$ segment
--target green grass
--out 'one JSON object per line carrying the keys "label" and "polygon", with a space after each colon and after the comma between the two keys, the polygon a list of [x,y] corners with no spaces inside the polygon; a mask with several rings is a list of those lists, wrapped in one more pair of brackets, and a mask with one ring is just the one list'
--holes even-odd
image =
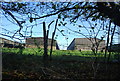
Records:
{"label": "green grass", "polygon": [[[88,50],[89,51],[81,51],[81,52],[77,50],[53,50],[52,57],[56,57],[54,58],[57,59],[55,58],[60,59],[64,57],[66,59],[73,60],[74,59],[78,60],[77,59],[79,60],[80,59],[79,57],[89,57],[91,60],[92,56],[94,59],[94,57],[103,58],[104,56],[104,51],[103,53],[98,51],[97,55],[95,56],[92,51]],[[10,53],[21,54],[22,53],[24,55],[33,55],[42,56],[44,52],[44,51],[41,47],[40,49],[36,48],[26,48],[21,50],[17,48],[2,48],[2,53]],[[114,56],[116,53],[112,53],[110,59],[111,60],[115,59]],[[50,52],[50,50],[48,50],[48,55]],[[81,58],[82,59],[87,59],[85,58]],[[75,56],[73,57],[75,58],[71,57],[71,56]],[[78,57],[74,57],[76,56],[78,56]],[[108,53],[107,56],[108,58]]]}
{"label": "green grass", "polygon": [[[29,55],[36,55],[40,56],[43,55],[44,50],[43,49],[33,48],[27,48],[20,50],[21,49],[13,48],[2,48],[2,52],[5,53],[14,53],[19,54],[20,52],[21,51],[22,51],[22,54]],[[84,56],[88,57],[92,55],[93,56],[94,56],[92,52],[93,51],[83,51],[81,52],[77,50],[53,50],[53,51],[52,55],[57,56],[69,55],[72,56]],[[48,50],[48,55],[50,52],[50,50]]]}
{"label": "green grass", "polygon": [[22,49],[14,48],[2,48],[2,53],[13,53],[20,54],[21,51],[23,53],[21,54],[28,55],[37,55],[42,56],[43,54],[43,49],[33,48],[27,48],[20,50]]}
{"label": "green grass", "polygon": [[[43,54],[43,49],[31,48],[27,48],[22,50],[14,48],[2,48],[2,73],[3,79],[40,79],[51,79],[49,78],[56,79],[64,79],[68,78],[73,79],[93,79],[94,75],[93,72],[94,74],[93,66],[96,67],[97,63],[96,63],[93,65],[94,60],[95,61],[94,57],[95,57],[92,51],[82,51],[82,52],[75,50],[53,50],[52,61],[47,61],[46,65],[48,66],[46,68],[44,65],[45,61],[44,61],[42,56]],[[120,66],[120,64],[115,63],[111,63],[108,65],[107,66],[107,70],[103,68],[106,68],[106,64],[104,62],[103,64],[104,58],[104,53],[98,52],[97,59],[98,64],[100,64],[97,73],[96,78],[100,79],[113,78],[111,79],[119,78],[116,76],[119,76],[118,70]],[[110,60],[113,60],[116,53],[113,53]],[[50,76],[46,76],[44,73],[44,72],[48,74]],[[48,54],[50,51],[51,50],[48,50]],[[102,61],[103,62],[98,62],[98,61]]]}
{"label": "green grass", "polygon": [[[3,64],[2,65],[2,71],[3,79],[5,79],[9,78],[14,80],[15,78],[20,79],[40,79],[46,78],[46,79],[50,78],[57,79],[64,79],[68,78],[73,79],[92,79],[94,75],[93,74],[93,65],[92,67],[93,62],[90,56],[86,58],[87,57],[81,57],[82,54],[77,51],[72,51],[58,50],[54,50],[53,59],[52,61],[48,61],[47,64],[47,68],[44,67],[44,60],[43,62],[41,55],[43,54],[37,54],[37,56],[35,52],[33,55],[33,49],[28,49],[23,50],[24,54],[18,54],[17,52],[19,52],[19,49],[11,49],[3,48],[4,50],[2,57]],[[106,68],[106,64],[102,63],[100,63],[96,77],[96,78],[101,79],[111,78],[113,79],[118,78],[117,76],[119,75],[118,70],[120,66],[119,66],[120,64],[113,63],[109,65],[107,70],[103,68]],[[90,53],[88,54],[92,53],[88,51],[84,51],[81,53],[85,54]],[[43,69],[45,73],[49,74],[49,76],[45,76],[43,72]],[[5,50],[7,50],[6,53],[8,53],[9,54],[4,54],[5,52]],[[69,53],[73,54],[75,55],[70,55]],[[66,56],[62,56],[65,54],[66,54]],[[36,49],[35,49],[36,51],[38,50]],[[28,52],[29,54],[29,55],[27,54]],[[96,63],[94,66],[95,67]],[[16,50],[16,53],[15,52]],[[106,73],[107,72],[107,75]]]}

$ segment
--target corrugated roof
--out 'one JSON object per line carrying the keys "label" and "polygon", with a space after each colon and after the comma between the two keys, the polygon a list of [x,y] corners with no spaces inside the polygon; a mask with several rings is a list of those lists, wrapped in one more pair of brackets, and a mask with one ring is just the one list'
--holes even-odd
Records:
{"label": "corrugated roof", "polygon": [[[91,44],[93,42],[94,43],[95,42],[95,38],[75,38],[75,44]],[[100,39],[96,38],[97,43]],[[104,39],[103,41],[105,41]],[[90,40],[92,40],[90,41]],[[91,41],[93,41],[91,42]]]}
{"label": "corrugated roof", "polygon": [[[44,37],[28,37],[30,38],[25,38],[28,39],[44,39]],[[49,38],[47,39],[51,40],[53,39]],[[54,41],[56,41],[55,39]]]}

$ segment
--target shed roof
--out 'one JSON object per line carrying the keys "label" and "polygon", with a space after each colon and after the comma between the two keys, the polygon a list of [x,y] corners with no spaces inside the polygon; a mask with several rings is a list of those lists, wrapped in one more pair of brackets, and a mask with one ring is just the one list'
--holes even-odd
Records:
{"label": "shed roof", "polygon": [[[25,38],[28,39],[44,39],[44,37],[28,37],[30,38]],[[51,40],[53,39],[49,38],[47,39]],[[56,41],[55,39],[54,41]]]}
{"label": "shed roof", "polygon": [[[91,44],[93,42],[93,43],[96,41],[94,40],[95,38],[74,38],[75,41],[75,44]],[[96,38],[97,42],[100,41],[101,39]],[[105,40],[101,40],[105,42]],[[92,40],[90,41],[90,40]],[[91,41],[93,41],[91,42]]]}

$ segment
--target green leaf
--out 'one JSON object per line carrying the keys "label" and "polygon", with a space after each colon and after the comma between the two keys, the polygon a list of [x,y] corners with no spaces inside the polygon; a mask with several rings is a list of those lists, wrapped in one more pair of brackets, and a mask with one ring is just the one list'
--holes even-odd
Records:
{"label": "green leaf", "polygon": [[62,18],[63,22],[65,19],[66,18]]}
{"label": "green leaf", "polygon": [[64,30],[59,31],[62,32],[64,32]]}
{"label": "green leaf", "polygon": [[78,9],[75,9],[74,12],[78,12]]}
{"label": "green leaf", "polygon": [[83,26],[79,25],[77,26],[81,27]]}
{"label": "green leaf", "polygon": [[61,26],[61,24],[58,24],[58,26]]}
{"label": "green leaf", "polygon": [[33,18],[30,18],[30,23],[34,22],[33,21]]}
{"label": "green leaf", "polygon": [[64,18],[67,18],[69,16],[65,15],[64,14]]}
{"label": "green leaf", "polygon": [[40,6],[40,4],[35,5],[38,6]]}
{"label": "green leaf", "polygon": [[94,27],[91,27],[91,29],[94,29]]}
{"label": "green leaf", "polygon": [[64,26],[68,23],[64,23],[63,26]]}
{"label": "green leaf", "polygon": [[97,26],[97,23],[94,25]]}
{"label": "green leaf", "polygon": [[75,8],[79,8],[79,5],[75,5]]}
{"label": "green leaf", "polygon": [[95,21],[97,19],[93,18],[92,17],[92,21]]}
{"label": "green leaf", "polygon": [[18,3],[18,7],[21,8],[22,8],[23,5],[20,3]]}
{"label": "green leaf", "polygon": [[45,5],[44,1],[43,3],[42,1],[42,5]]}
{"label": "green leaf", "polygon": [[55,9],[56,9],[56,5],[53,5],[52,8]]}
{"label": "green leaf", "polygon": [[58,18],[61,19],[61,14],[58,14]]}

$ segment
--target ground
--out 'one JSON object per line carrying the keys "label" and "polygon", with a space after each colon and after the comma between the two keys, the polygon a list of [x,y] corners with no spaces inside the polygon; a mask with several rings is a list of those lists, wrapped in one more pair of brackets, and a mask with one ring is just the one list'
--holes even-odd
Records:
{"label": "ground", "polygon": [[[28,55],[12,53],[3,53],[2,56],[3,65],[2,63],[3,70],[2,71],[3,79],[13,79],[11,80],[20,79],[32,79],[36,80],[37,79],[41,80],[46,79],[51,81],[52,80],[64,80],[69,79],[70,81],[83,80],[85,81],[97,79],[102,79],[115,80],[119,79],[120,73],[120,63],[112,62],[106,63],[101,61],[97,61],[95,64],[94,60],[87,60],[92,58],[85,58],[84,56],[84,61],[80,59],[83,59],[83,57],[77,56],[73,56],[69,55],[53,57],[52,61],[43,61],[42,56],[32,55]],[[44,64],[45,63],[47,64]]]}

